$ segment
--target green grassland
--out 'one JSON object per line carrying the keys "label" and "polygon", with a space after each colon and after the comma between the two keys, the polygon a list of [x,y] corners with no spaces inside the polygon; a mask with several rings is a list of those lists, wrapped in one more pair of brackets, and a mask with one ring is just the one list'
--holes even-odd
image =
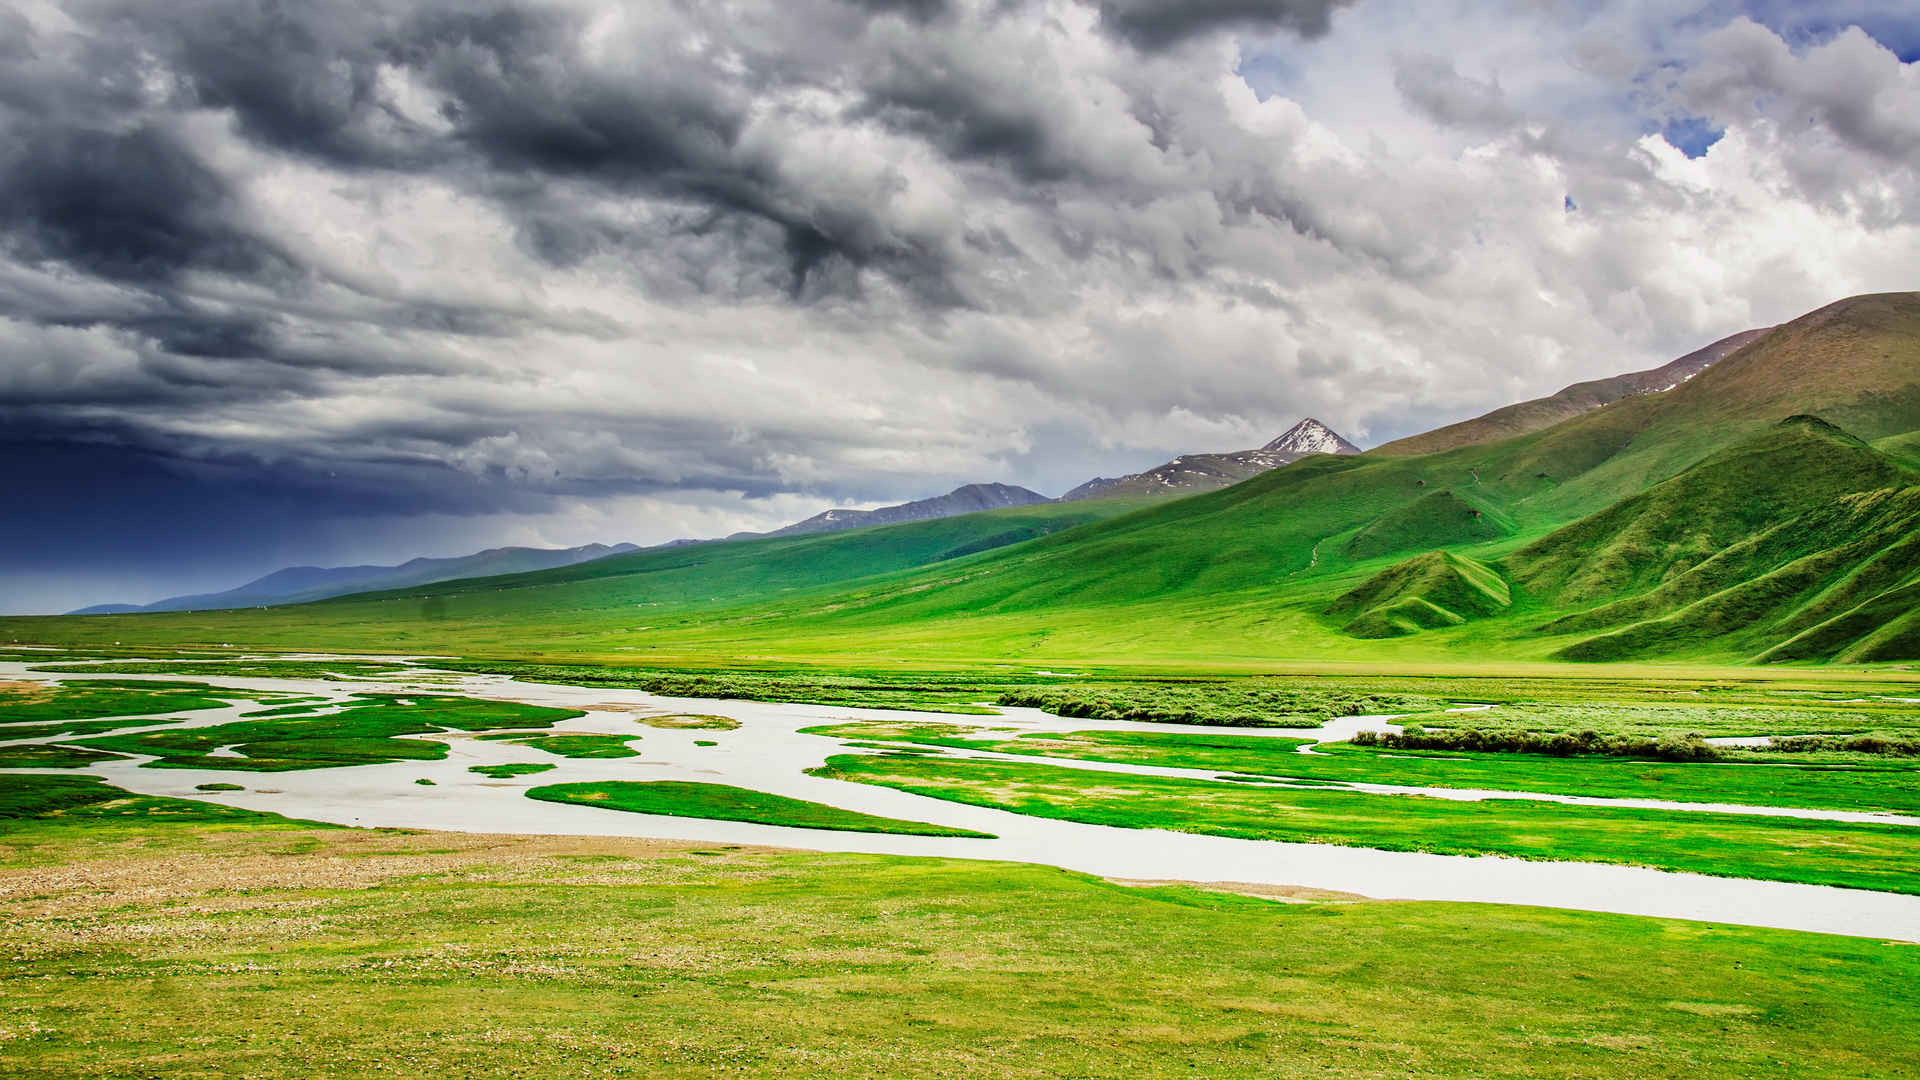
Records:
{"label": "green grassland", "polygon": [[597,734],[550,734],[510,732],[478,736],[482,740],[507,742],[532,748],[561,757],[584,759],[611,759],[637,757],[640,753],[627,745],[640,737]]}
{"label": "green grassland", "polygon": [[216,690],[203,684],[145,681],[89,680],[72,685],[57,687],[13,685],[0,691],[0,737],[16,737],[17,725],[47,726],[97,718],[138,717],[167,712],[186,712],[224,707],[232,700],[254,699],[256,692]]}
{"label": "green grassland", "polygon": [[1487,727],[1548,732],[1596,731],[1604,734],[1653,735],[1674,732],[1694,732],[1711,736],[1789,736],[1813,733],[1853,734],[1862,733],[1912,737],[1920,734],[1920,706],[1881,694],[1840,701],[1822,701],[1811,696],[1734,699],[1702,700],[1707,695],[1689,695],[1679,700],[1597,701],[1513,700],[1487,712],[1431,713],[1419,716],[1418,722],[1427,727]]}
{"label": "green grassland", "polygon": [[800,828],[961,838],[991,838],[989,834],[855,812],[827,805],[723,784],[673,781],[609,781],[546,785],[529,789],[525,795],[538,800],[638,813],[744,822]]}
{"label": "green grassland", "polygon": [[507,779],[518,776],[533,775],[553,770],[556,766],[550,763],[509,763],[503,764],[470,766],[467,771],[493,779]]}
{"label": "green grassland", "polygon": [[344,660],[211,660],[183,658],[179,659],[144,661],[109,660],[86,663],[65,663],[38,665],[36,670],[56,674],[176,674],[186,676],[224,676],[242,678],[286,678],[348,680],[376,678],[404,670],[403,665],[390,662]]}
{"label": "green grassland", "polygon": [[104,761],[115,760],[117,755],[75,747],[41,744],[0,746],[0,768],[84,768]]}
{"label": "green grassland", "polygon": [[1460,855],[1503,855],[1535,859],[1616,863],[1695,873],[1920,893],[1913,828],[1689,811],[1640,810],[1512,800],[1461,802],[1421,796],[1367,794],[1325,789],[1310,790],[1083,770],[1045,764],[900,756],[840,755],[813,773],[825,777],[884,786],[926,796],[1061,820],[1130,828],[1152,828],[1251,839],[1330,844]]}
{"label": "green grassland", "polygon": [[43,838],[57,839],[69,826],[90,832],[111,823],[164,822],[175,824],[234,823],[265,827],[284,825],[319,829],[327,826],[198,801],[133,795],[94,777],[0,774],[0,848],[9,851],[9,862],[22,855],[22,845],[29,851]]}
{"label": "green grassland", "polygon": [[1679,762],[1502,754],[1379,752],[1341,743],[1319,745],[1315,754],[1296,753],[1300,740],[1213,734],[1174,734],[1098,731],[996,738],[965,737],[969,729],[946,725],[855,723],[806,729],[820,735],[1059,758],[1206,770],[1243,775],[1425,787],[1535,792],[1546,794],[1808,808],[1920,813],[1920,762],[1879,760],[1865,755],[1828,755],[1812,761],[1801,755],[1735,752],[1721,762]]}
{"label": "green grassland", "polygon": [[[433,734],[449,730],[473,731],[548,726],[559,720],[584,715],[577,711],[449,697],[411,697],[406,704],[390,696],[365,695],[339,712],[322,716],[249,719],[198,728],[109,735],[83,740],[82,746],[123,753],[154,756],[147,768],[211,768],[271,772],[414,760],[438,760],[446,757],[446,744],[397,736]],[[229,748],[229,754],[214,755],[221,748]]]}
{"label": "green grassland", "polygon": [[759,851],[639,842],[496,838],[301,827],[263,815],[193,805],[194,819],[71,808],[32,818],[0,814],[0,891],[10,903],[0,934],[11,977],[0,1010],[0,1071],[22,1080],[98,1076],[646,1076],[914,1077],[1467,1076],[1498,1078],[1693,1076],[1877,1079],[1920,1071],[1912,1030],[1920,1023],[1920,950],[1877,941],[1538,909],[1421,903],[1277,902],[1184,887],[1127,887],[1036,866]]}

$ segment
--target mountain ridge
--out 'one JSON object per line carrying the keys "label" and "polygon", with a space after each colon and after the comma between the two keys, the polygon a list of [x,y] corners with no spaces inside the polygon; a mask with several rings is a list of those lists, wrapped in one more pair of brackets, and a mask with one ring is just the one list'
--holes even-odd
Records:
{"label": "mountain ridge", "polygon": [[1572,384],[1551,395],[1505,406],[1472,418],[1383,444],[1369,452],[1385,456],[1399,456],[1432,453],[1529,433],[1630,396],[1667,392],[1689,381],[1704,370],[1764,336],[1774,328],[1761,328],[1736,333],[1655,368]]}
{"label": "mountain ridge", "polygon": [[845,508],[832,508],[796,523],[764,533],[740,532],[725,537],[727,541],[805,535],[873,526],[932,520],[983,511],[1033,505],[1054,501],[1041,494],[1020,486],[997,483],[972,483],[960,486],[942,495],[865,510]]}
{"label": "mountain ridge", "polygon": [[639,550],[639,546],[628,543],[609,545],[596,543],[561,550],[505,546],[456,557],[418,557],[396,565],[359,565],[339,567],[296,566],[283,568],[228,590],[170,597],[144,605],[114,604],[97,605],[68,613],[74,615],[213,610],[300,603],[384,589],[401,588],[475,576],[552,569]]}
{"label": "mountain ridge", "polygon": [[1115,478],[1096,477],[1060,496],[1062,502],[1115,497],[1169,497],[1194,494],[1223,488],[1314,454],[1360,455],[1360,448],[1313,417],[1300,420],[1282,434],[1259,448],[1234,452],[1184,454],[1154,468]]}

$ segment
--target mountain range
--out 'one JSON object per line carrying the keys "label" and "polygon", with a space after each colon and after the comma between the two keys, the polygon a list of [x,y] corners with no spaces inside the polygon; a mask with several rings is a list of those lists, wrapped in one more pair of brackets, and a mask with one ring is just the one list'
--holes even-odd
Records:
{"label": "mountain range", "polygon": [[1431,453],[1536,431],[1626,397],[1669,391],[1692,379],[1708,367],[1767,333],[1765,328],[1737,333],[1653,369],[1573,384],[1549,396],[1499,408],[1477,417],[1375,447],[1377,453],[1400,455]]}
{"label": "mountain range", "polygon": [[[101,604],[69,612],[75,615],[211,610],[303,603],[338,596],[456,580],[560,567],[640,550],[631,542],[612,545],[593,544],[567,549],[496,548],[460,558],[417,558],[399,566],[289,567],[226,591],[173,597],[145,605]],[[1232,455],[1196,455],[1123,480],[1142,483],[1122,487],[1123,481],[1094,480],[1062,497],[1061,502],[1094,497],[1165,497],[1221,487],[1312,452],[1359,453],[1350,442],[1309,418],[1261,449]],[[930,520],[1055,501],[1028,488],[998,483],[966,484],[940,496],[870,509],[833,508],[799,522],[766,533],[740,532],[725,537],[725,541],[797,536]],[[656,547],[673,548],[716,542],[681,538]],[[1180,468],[1183,461],[1227,463],[1198,471]],[[1091,496],[1086,492],[1096,484],[1120,485],[1120,489]],[[1168,479],[1147,481],[1164,473]]]}
{"label": "mountain range", "polygon": [[1211,665],[1299,660],[1431,665],[1484,656],[1509,661],[1872,662],[1920,659],[1920,293],[1848,298],[1776,327],[1725,339],[1662,368],[1587,385],[1361,454],[1316,453],[1200,494],[1045,502],[891,525],[632,552],[561,568],[329,600],[295,609],[0,622],[20,639],[59,643],[239,641],[296,648],[397,646],[470,655],[505,655],[532,639],[549,655],[631,662],[636,656],[897,661]]}
{"label": "mountain range", "polygon": [[213,610],[302,603],[351,594],[434,583],[447,580],[550,569],[639,550],[638,546],[628,543],[609,545],[595,543],[566,549],[499,547],[460,557],[414,559],[399,565],[363,565],[327,568],[307,566],[285,568],[226,591],[170,597],[147,605],[106,604],[71,612],[76,615]]}
{"label": "mountain range", "polygon": [[1061,501],[1122,497],[1170,497],[1220,489],[1313,454],[1359,454],[1362,450],[1316,419],[1306,418],[1261,448],[1234,452],[1181,455],[1158,467],[1122,477],[1092,479],[1061,496]]}

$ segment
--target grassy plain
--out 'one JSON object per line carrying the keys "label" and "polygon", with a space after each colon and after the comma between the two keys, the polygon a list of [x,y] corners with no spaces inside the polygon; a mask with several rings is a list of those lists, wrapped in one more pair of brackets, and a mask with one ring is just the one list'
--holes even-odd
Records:
{"label": "grassy plain", "polygon": [[1041,817],[1128,828],[1151,828],[1252,839],[1331,844],[1461,855],[1503,855],[1534,859],[1618,863],[1705,874],[1920,893],[1920,870],[1913,827],[1701,812],[1627,809],[1512,800],[1462,802],[1422,796],[1373,794],[1088,771],[1055,765],[900,756],[836,755],[813,774]]}
{"label": "grassy plain", "polygon": [[203,684],[141,681],[90,680],[56,688],[37,682],[0,684],[0,738],[23,737],[13,733],[22,725],[43,726],[97,718],[149,716],[169,712],[186,712],[223,707],[229,703],[221,697],[243,700],[257,696],[251,691],[218,691]]}
{"label": "grassy plain", "polygon": [[224,676],[240,678],[286,678],[352,680],[376,678],[404,670],[403,665],[391,662],[342,659],[319,661],[310,660],[252,659],[207,660],[195,658],[139,661],[113,660],[74,664],[58,663],[42,665],[39,670],[55,674],[175,674],[185,676]]}
{"label": "grassy plain", "polygon": [[474,731],[547,726],[558,720],[582,715],[574,711],[510,703],[418,695],[408,698],[365,696],[338,712],[322,715],[247,719],[204,727],[102,736],[84,740],[83,746],[123,753],[155,756],[152,768],[219,768],[269,772],[412,760],[439,760],[447,754],[444,743],[397,737],[438,733],[446,729]]}
{"label": "grassy plain", "polygon": [[611,759],[637,757],[640,753],[627,745],[640,737],[581,733],[549,734],[513,732],[502,732],[479,736],[481,740],[507,742],[525,746],[562,757],[582,759]]}
{"label": "grassy plain", "polygon": [[1739,754],[1724,762],[1677,762],[1507,754],[1380,752],[1340,743],[1322,744],[1314,754],[1298,754],[1299,740],[1206,733],[1083,732],[994,738],[967,737],[966,729],[946,725],[859,722],[808,729],[817,734],[1007,753],[1305,779],[1427,787],[1535,792],[1561,795],[1920,813],[1920,761],[1837,754],[1833,760],[1808,761],[1805,755]]}
{"label": "grassy plain", "polygon": [[916,1077],[1467,1076],[1501,1078],[1724,1076],[1866,1079],[1920,1071],[1920,949],[1867,940],[1537,909],[1421,903],[1279,902],[1187,887],[1128,887],[1034,866],[770,852],[641,841],[516,838],[311,828],[216,807],[191,820],[107,812],[0,821],[0,943],[10,974],[0,1009],[0,1071],[23,1080],[77,1077],[644,1076]]}

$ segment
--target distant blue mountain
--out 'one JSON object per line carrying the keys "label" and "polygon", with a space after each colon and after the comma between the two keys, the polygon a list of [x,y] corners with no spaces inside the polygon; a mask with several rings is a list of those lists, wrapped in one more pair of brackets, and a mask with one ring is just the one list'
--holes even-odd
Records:
{"label": "distant blue mountain", "polygon": [[624,543],[615,545],[591,544],[568,549],[496,548],[461,557],[414,559],[398,566],[294,567],[283,569],[227,591],[174,597],[146,605],[102,604],[70,612],[75,615],[212,610],[302,603],[362,592],[408,587],[448,580],[552,569],[639,550],[636,545]]}
{"label": "distant blue mountain", "polygon": [[868,526],[924,521],[990,510],[1051,502],[1046,496],[1022,487],[996,483],[964,485],[944,495],[870,510],[830,509],[805,520],[767,533],[740,532],[727,536],[728,540],[805,535],[840,531]]}

